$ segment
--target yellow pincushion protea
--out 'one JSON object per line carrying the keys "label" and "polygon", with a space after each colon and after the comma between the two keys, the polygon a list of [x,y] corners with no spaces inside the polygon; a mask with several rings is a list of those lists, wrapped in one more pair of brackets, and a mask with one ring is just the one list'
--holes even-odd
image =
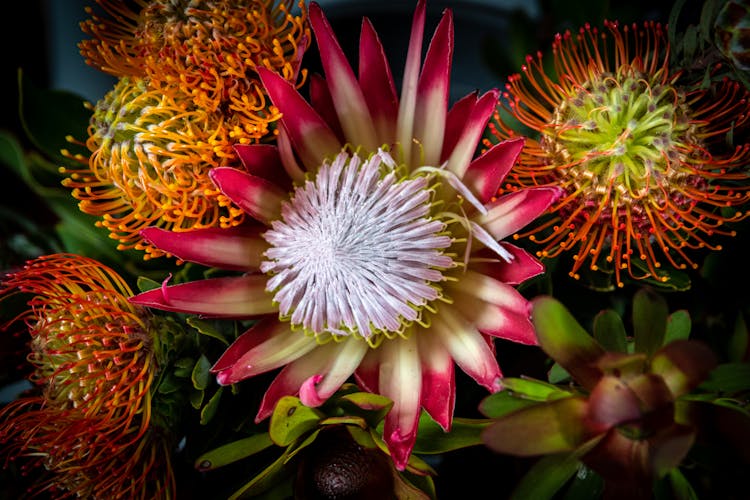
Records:
{"label": "yellow pincushion protea", "polygon": [[229,227],[239,224],[245,215],[214,187],[206,173],[216,166],[242,167],[232,146],[264,142],[276,136],[273,124],[281,115],[268,99],[255,71],[260,67],[273,71],[294,84],[302,84],[305,76],[299,65],[309,39],[305,6],[300,2],[301,15],[290,14],[290,1],[136,2],[139,12],[121,3],[99,0],[111,20],[93,15],[81,28],[95,38],[79,44],[88,64],[120,78],[113,89],[95,105],[85,145],[91,154],[74,156],[80,165],[61,169],[68,176],[62,183],[71,189],[82,211],[101,218],[97,224],[106,228],[121,250],[143,250],[145,259],[165,255],[138,234],[144,227],[155,226],[175,231],[212,227]]}
{"label": "yellow pincushion protea", "polygon": [[106,228],[120,243],[119,248],[145,250],[147,256],[161,256],[161,252],[142,242],[139,230],[154,225],[176,231],[209,227],[228,227],[238,224],[243,216],[242,211],[230,205],[228,199],[217,190],[207,175],[210,168],[235,164],[233,142],[222,113],[208,111],[196,105],[183,94],[172,95],[151,89],[143,79],[124,77],[95,107],[89,128],[89,136],[86,145],[94,153],[86,160],[88,168],[65,170],[70,176],[62,182],[80,202],[79,207],[83,212],[101,217],[97,224]]}
{"label": "yellow pincushion protea", "polygon": [[132,293],[126,283],[114,271],[89,258],[68,254],[54,254],[32,260],[22,269],[5,277],[0,285],[0,299],[17,292],[29,294],[28,309],[8,325],[24,321],[30,337],[29,361],[34,369],[30,379],[38,389],[13,401],[0,409],[0,453],[6,461],[20,462],[22,473],[44,474],[31,487],[31,494],[50,493],[54,498],[71,497],[98,499],[130,498],[134,499],[175,498],[175,480],[169,457],[173,444],[168,429],[152,398],[161,367],[157,333],[167,325],[140,307],[130,304],[127,299]]}

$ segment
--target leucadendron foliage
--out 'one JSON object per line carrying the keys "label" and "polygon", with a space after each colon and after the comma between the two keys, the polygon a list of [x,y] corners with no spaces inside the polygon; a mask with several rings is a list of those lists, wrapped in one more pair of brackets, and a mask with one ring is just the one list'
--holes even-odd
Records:
{"label": "leucadendron foliage", "polygon": [[[632,335],[628,332],[623,318],[612,309],[601,311],[593,320],[593,336],[589,334],[568,309],[554,297],[541,295],[532,300],[532,317],[541,347],[554,362],[547,381],[521,377],[504,379],[505,391],[485,398],[479,409],[494,421],[482,433],[483,442],[496,452],[523,457],[544,456],[518,486],[517,495],[554,493],[576,476],[573,482],[581,483],[588,476],[595,476],[600,484],[592,488],[590,477],[588,491],[593,492],[602,487],[606,498],[652,498],[654,488],[672,492],[680,498],[695,494],[680,466],[697,459],[688,457],[693,448],[706,441],[733,441],[724,444],[737,451],[747,446],[747,432],[741,429],[750,423],[750,415],[740,402],[732,402],[724,391],[709,382],[713,372],[739,375],[744,369],[741,365],[717,366],[718,357],[706,343],[689,339],[691,323],[689,314],[684,309],[668,314],[667,302],[653,291],[643,288],[635,294],[632,304]],[[722,436],[710,435],[717,420],[729,422]]]}

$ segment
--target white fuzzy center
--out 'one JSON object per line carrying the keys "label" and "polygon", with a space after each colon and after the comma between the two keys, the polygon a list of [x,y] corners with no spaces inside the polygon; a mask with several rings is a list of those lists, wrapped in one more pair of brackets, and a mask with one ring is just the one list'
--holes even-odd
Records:
{"label": "white fuzzy center", "polygon": [[367,338],[376,333],[395,333],[419,318],[422,307],[440,297],[440,288],[435,284],[443,280],[442,271],[454,266],[452,258],[442,252],[452,244],[451,237],[445,234],[446,224],[429,216],[433,196],[428,175],[400,180],[395,172],[396,164],[388,153],[379,151],[364,162],[357,154],[340,153],[332,162],[323,164],[314,180],[296,188],[291,200],[282,204],[282,215],[263,236],[271,244],[261,268],[262,272],[271,274],[266,289],[274,294],[281,316],[315,334],[328,332],[338,335],[355,333]]}

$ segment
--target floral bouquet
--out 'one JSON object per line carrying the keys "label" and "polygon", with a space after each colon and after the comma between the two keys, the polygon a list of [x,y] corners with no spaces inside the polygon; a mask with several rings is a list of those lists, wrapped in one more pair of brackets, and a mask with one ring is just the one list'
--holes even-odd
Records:
{"label": "floral bouquet", "polygon": [[0,340],[3,358],[0,445],[3,498],[191,498],[402,499],[489,495],[494,498],[743,498],[750,459],[750,295],[745,290],[750,181],[750,7],[736,0],[707,0],[698,8],[683,0],[662,11],[594,9],[544,6],[541,17],[507,7],[504,39],[486,40],[483,61],[497,74],[491,87],[454,95],[454,63],[467,56],[459,39],[471,22],[460,6],[409,5],[405,43],[393,49],[389,30],[358,11],[355,39],[342,33],[352,23],[322,2],[298,0],[99,1],[86,10],[78,48],[85,63],[113,79],[113,86],[92,104],[74,93],[40,88],[20,68],[18,82],[22,138],[9,131],[0,135],[1,162],[14,183],[38,197],[49,219],[1,208]]}

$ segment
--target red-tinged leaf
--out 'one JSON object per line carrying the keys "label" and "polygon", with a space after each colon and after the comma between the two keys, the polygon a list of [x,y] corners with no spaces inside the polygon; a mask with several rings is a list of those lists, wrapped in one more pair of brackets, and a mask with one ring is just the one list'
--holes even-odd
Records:
{"label": "red-tinged leaf", "polygon": [[532,300],[532,320],[536,329],[540,345],[545,352],[556,361],[579,383],[591,391],[601,375],[601,370],[595,366],[597,361],[606,352],[583,328],[563,304],[550,296],[538,296]]}
{"label": "red-tinged leaf", "polygon": [[654,355],[651,365],[651,371],[661,376],[671,391],[675,398],[680,396],[690,391],[708,378],[709,374],[717,365],[717,358],[713,351],[706,345],[699,341],[679,340],[670,343],[663,347]]}
{"label": "red-tinged leaf", "polygon": [[484,444],[496,452],[519,456],[531,456],[572,451],[592,436],[587,429],[584,422],[587,410],[586,398],[573,396],[546,403],[542,403],[522,409],[495,420],[481,433]]}

